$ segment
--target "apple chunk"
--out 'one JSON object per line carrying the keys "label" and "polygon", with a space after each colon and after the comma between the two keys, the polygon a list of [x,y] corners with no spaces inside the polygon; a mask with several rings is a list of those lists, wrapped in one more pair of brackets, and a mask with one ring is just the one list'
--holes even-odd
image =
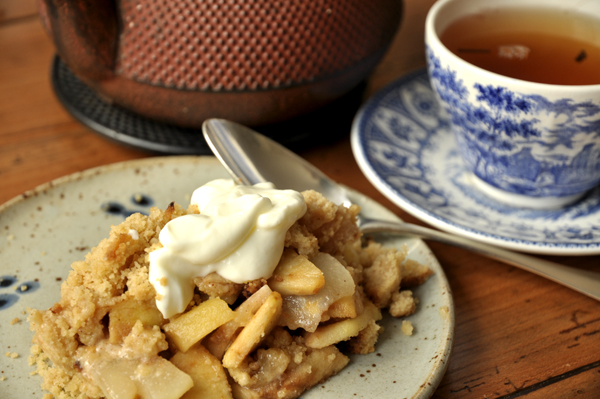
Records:
{"label": "apple chunk", "polygon": [[318,293],[325,283],[325,279],[322,271],[318,268],[304,256],[296,253],[293,249],[287,248],[284,252],[279,263],[273,273],[272,277],[268,279],[268,284],[273,290],[279,292],[282,296],[291,295],[312,295]]}
{"label": "apple chunk", "polygon": [[327,310],[327,312],[330,318],[336,318],[340,319],[345,318],[354,318],[358,316],[363,310],[363,304],[358,289],[354,294],[349,296],[343,297],[334,302]]}
{"label": "apple chunk", "polygon": [[219,298],[211,298],[187,312],[183,314],[164,326],[164,331],[167,336],[177,347],[180,351],[184,352],[207,335],[222,325],[233,319],[235,315],[226,302]]}
{"label": "apple chunk", "polygon": [[154,300],[144,301],[130,299],[120,302],[111,309],[109,313],[109,339],[110,343],[118,344],[123,342],[123,340],[131,331],[136,322],[140,320],[144,326],[163,325],[166,321],[160,312],[156,307]]}
{"label": "apple chunk", "polygon": [[304,336],[306,346],[312,348],[323,348],[351,338],[358,335],[371,321],[377,321],[382,318],[381,311],[369,300],[365,298],[364,311],[358,317],[318,327],[315,332],[306,332]]}
{"label": "apple chunk", "polygon": [[222,361],[225,368],[234,368],[239,367],[244,358],[253,351],[270,332],[274,328],[281,313],[282,305],[282,298],[280,294],[276,292],[272,292],[249,322],[244,328],[226,351]]}
{"label": "apple chunk", "polygon": [[220,360],[229,346],[233,341],[242,327],[246,326],[262,305],[266,299],[272,292],[268,285],[265,285],[248,298],[234,311],[235,317],[230,321],[222,325],[204,340],[203,344],[209,352]]}
{"label": "apple chunk", "polygon": [[181,399],[232,399],[231,388],[227,380],[227,376],[223,367],[219,360],[208,352],[208,350],[201,344],[197,344],[186,352],[179,352],[173,356],[170,360],[173,364],[192,378],[194,385]]}
{"label": "apple chunk", "polygon": [[353,278],[345,267],[334,257],[326,253],[319,253],[310,260],[323,272],[325,279],[325,285],[317,294],[311,295],[295,295],[285,296],[283,300],[283,311],[278,325],[289,327],[291,329],[303,328],[307,331],[315,331],[321,320],[322,315],[330,306],[333,303],[341,298],[353,295],[355,291],[355,284]]}

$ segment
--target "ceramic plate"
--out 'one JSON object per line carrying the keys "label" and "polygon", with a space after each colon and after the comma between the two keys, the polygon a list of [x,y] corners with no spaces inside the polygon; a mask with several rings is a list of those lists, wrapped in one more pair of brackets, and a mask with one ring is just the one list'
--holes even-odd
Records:
{"label": "ceramic plate", "polygon": [[459,154],[447,117],[439,105],[430,86],[426,70],[420,70],[392,83],[371,98],[359,111],[354,120],[351,137],[353,153],[361,169],[367,177],[381,192],[402,209],[440,229],[499,246],[532,253],[563,255],[587,255],[600,253],[600,188],[594,189],[577,203],[559,210],[545,211],[516,208],[501,204],[487,197],[475,188]]}
{"label": "ceramic plate", "polygon": [[[32,335],[26,320],[25,308],[46,309],[59,300],[61,283],[66,279],[73,261],[82,259],[89,250],[108,234],[111,225],[119,223],[132,212],[148,212],[151,206],[164,208],[172,201],[188,206],[191,191],[210,180],[229,176],[214,157],[181,156],[156,158],[125,162],[94,169],[56,180],[0,206],[0,335],[5,356],[0,357],[0,389],[3,399],[42,398],[40,376],[30,374],[34,369],[27,362]],[[369,397],[390,398],[429,398],[444,375],[452,345],[454,325],[454,311],[448,282],[438,262],[423,242],[415,239],[400,240],[382,236],[377,239],[389,245],[408,245],[411,257],[430,266],[435,273],[428,282],[414,290],[420,302],[417,312],[409,318],[415,327],[414,336],[404,336],[400,331],[400,321],[389,318],[384,319],[385,333],[381,336],[375,353],[365,356],[354,355],[350,364],[336,376],[301,396],[307,398]],[[353,197],[370,215],[394,219],[394,214],[356,192]]]}

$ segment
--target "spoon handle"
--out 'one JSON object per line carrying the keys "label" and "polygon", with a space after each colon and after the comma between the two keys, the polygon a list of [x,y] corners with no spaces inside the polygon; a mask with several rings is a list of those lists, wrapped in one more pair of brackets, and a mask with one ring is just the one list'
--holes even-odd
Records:
{"label": "spoon handle", "polygon": [[488,257],[536,274],[563,285],[597,300],[600,300],[600,273],[570,267],[497,247],[459,236],[453,235],[413,224],[370,220],[362,223],[360,228],[363,233],[393,233],[410,236],[414,236],[456,246],[476,252]]}

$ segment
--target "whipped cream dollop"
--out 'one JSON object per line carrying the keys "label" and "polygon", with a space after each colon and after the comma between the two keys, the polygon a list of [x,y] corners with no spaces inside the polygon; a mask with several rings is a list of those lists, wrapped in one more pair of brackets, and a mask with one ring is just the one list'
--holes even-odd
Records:
{"label": "whipped cream dollop", "polygon": [[235,283],[243,283],[260,278],[270,278],[283,252],[286,231],[306,212],[306,205],[303,197],[299,192],[291,190],[277,190],[272,183],[262,183],[251,186],[241,186],[230,180],[220,179],[212,181],[197,189],[192,196],[191,203],[198,206],[200,213],[185,215],[172,220],[160,231],[159,239],[163,247],[150,253],[149,278],[157,293],[156,305],[165,318],[183,312],[193,297],[194,287],[192,278],[203,277],[213,272]]}

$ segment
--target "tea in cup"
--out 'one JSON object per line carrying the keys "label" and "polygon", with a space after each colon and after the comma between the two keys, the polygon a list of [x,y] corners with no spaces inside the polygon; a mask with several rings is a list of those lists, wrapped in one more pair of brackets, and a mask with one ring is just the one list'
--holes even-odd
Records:
{"label": "tea in cup", "polygon": [[568,2],[561,0],[440,0],[430,9],[426,22],[426,41],[428,70],[432,87],[449,117],[462,156],[472,175],[473,184],[495,200],[515,206],[540,209],[559,208],[575,201],[600,182],[600,2]]}

